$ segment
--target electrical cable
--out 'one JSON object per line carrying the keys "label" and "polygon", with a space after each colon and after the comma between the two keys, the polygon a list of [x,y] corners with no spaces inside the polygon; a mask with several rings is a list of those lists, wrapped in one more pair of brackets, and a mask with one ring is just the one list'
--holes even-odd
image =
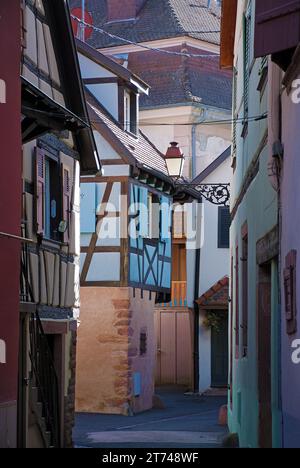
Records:
{"label": "electrical cable", "polygon": [[126,39],[114,34],[108,32],[101,28],[95,26],[84,21],[73,15],[71,15],[71,18],[76,21],[84,27],[93,29],[93,30],[106,35],[113,39],[116,39],[120,41],[128,44],[137,46],[147,50],[153,51],[169,55],[176,56],[192,58],[219,58],[221,54],[214,53],[216,54],[194,54],[182,52],[178,52],[157,48],[152,47]]}

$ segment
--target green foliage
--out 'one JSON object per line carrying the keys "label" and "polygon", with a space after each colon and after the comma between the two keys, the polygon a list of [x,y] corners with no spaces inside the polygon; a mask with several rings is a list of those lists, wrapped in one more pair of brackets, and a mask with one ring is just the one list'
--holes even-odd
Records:
{"label": "green foliage", "polygon": [[221,324],[223,319],[223,315],[221,312],[217,311],[207,311],[206,314],[206,316],[203,323],[206,328],[210,328],[215,330],[218,332],[220,332],[221,328]]}

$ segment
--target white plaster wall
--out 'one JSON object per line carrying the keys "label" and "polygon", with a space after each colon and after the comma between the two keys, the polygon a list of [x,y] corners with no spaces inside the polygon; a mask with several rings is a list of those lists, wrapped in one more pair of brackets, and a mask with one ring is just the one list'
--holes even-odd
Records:
{"label": "white plaster wall", "polygon": [[[204,200],[202,215],[202,226],[200,266],[199,287],[199,297],[206,292],[221,279],[225,276],[229,276],[230,270],[230,249],[218,249],[218,207]],[[199,391],[202,393],[211,387],[211,331],[204,326],[205,313],[200,312],[199,323]],[[216,183],[220,182],[231,183],[231,159],[228,158],[209,176],[204,181],[204,183]]]}
{"label": "white plaster wall", "polygon": [[[161,152],[165,154],[171,141],[177,141],[185,156],[184,176],[188,177],[192,177],[191,166],[192,168],[192,124],[204,121],[210,121],[214,120],[218,121],[231,119],[231,111],[225,111],[212,108],[185,106],[174,107],[148,110],[140,112],[140,121],[141,129],[147,136],[158,148]],[[199,124],[196,128],[196,160],[195,175],[199,174],[231,144],[231,125],[225,124],[207,125]]]}
{"label": "white plaster wall", "polygon": [[81,70],[82,78],[113,78],[117,76],[107,70],[103,67],[81,54],[79,54],[79,61]]}
{"label": "white plaster wall", "polygon": [[114,160],[117,159],[121,159],[119,155],[118,154],[107,141],[107,140],[102,137],[97,131],[93,131],[98,151],[101,156],[101,159],[105,160],[110,159]]}
{"label": "white plaster wall", "polygon": [[[200,265],[199,292],[200,296],[213,286],[214,284],[225,276],[229,276],[229,249],[218,249],[218,207],[204,200],[203,207],[203,222],[202,243]],[[211,174],[208,178],[204,180],[204,183],[216,183],[220,182],[229,183],[231,182],[231,176],[230,157],[224,163]]]}
{"label": "white plaster wall", "polygon": [[89,90],[95,97],[116,120],[118,120],[118,85],[115,83],[101,83],[103,84],[90,85],[86,85]]}

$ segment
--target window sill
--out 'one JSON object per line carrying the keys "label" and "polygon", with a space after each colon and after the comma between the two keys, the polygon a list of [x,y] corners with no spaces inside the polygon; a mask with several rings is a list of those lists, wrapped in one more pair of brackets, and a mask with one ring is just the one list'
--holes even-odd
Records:
{"label": "window sill", "polygon": [[59,247],[57,248],[64,247],[68,247],[69,244],[46,237],[43,237],[42,240],[41,245],[46,247],[48,246],[52,246],[53,248],[53,245]]}

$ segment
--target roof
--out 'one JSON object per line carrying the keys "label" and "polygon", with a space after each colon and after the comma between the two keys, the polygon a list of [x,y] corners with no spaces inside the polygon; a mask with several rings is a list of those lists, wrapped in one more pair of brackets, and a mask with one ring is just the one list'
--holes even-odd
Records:
{"label": "roof", "polygon": [[139,131],[138,138],[125,131],[121,126],[106,110],[91,94],[88,90],[86,93],[90,117],[93,125],[99,133],[109,140],[117,151],[126,159],[129,164],[137,164],[143,166],[147,171],[147,168],[169,179],[170,183],[173,183],[169,178],[164,156],[147,138],[141,131]]}
{"label": "roof", "polygon": [[78,52],[84,55],[92,60],[96,63],[115,74],[119,77],[130,83],[134,82],[146,95],[149,90],[149,85],[142,80],[138,76],[134,74],[129,70],[115,61],[101,53],[86,43],[76,39],[76,43]]}
{"label": "roof", "polygon": [[56,8],[49,8],[49,2],[45,3],[47,12],[51,18],[56,29],[57,39],[56,44],[64,44],[64,47],[57,47],[61,54],[61,59],[64,64],[64,76],[65,88],[69,93],[69,102],[72,103],[71,110],[77,115],[87,122],[87,127],[79,131],[76,136],[76,141],[80,157],[81,174],[88,174],[97,173],[100,169],[100,161],[92,130],[90,124],[88,112],[85,100],[83,85],[80,70],[72,28],[67,0],[61,0],[56,2]]}
{"label": "roof", "polygon": [[[86,97],[91,121],[94,127],[112,146],[115,150],[126,162],[134,167],[137,167],[162,180],[167,182],[171,185],[175,185],[173,179],[169,176],[164,156],[139,129],[137,137],[125,131],[116,119],[114,119],[92,94],[86,88]],[[200,193],[191,186],[182,184],[182,186],[178,185],[173,195],[174,199],[181,202],[187,201],[193,199],[201,199]]]}
{"label": "roof", "polygon": [[230,110],[232,105],[232,81],[230,76],[224,75],[218,70],[205,70],[200,64],[199,67],[191,66],[187,62],[176,70],[158,69],[143,71],[136,68],[135,72],[139,74],[143,80],[149,82],[151,89],[149,96],[142,96],[140,104],[142,109],[165,106],[176,105],[184,103],[196,103],[226,110]]}
{"label": "roof", "polygon": [[[211,7],[208,7],[208,0],[146,0],[144,5],[138,14],[137,18],[132,21],[127,20],[107,23],[107,11],[106,0],[86,0],[86,8],[92,16],[94,25],[99,27],[110,33],[135,42],[151,41],[156,40],[179,36],[189,36],[209,43],[216,44],[220,43],[220,33],[206,33],[201,31],[220,31],[220,8],[214,0],[210,2]],[[124,45],[124,42],[110,37],[100,32],[94,31],[89,41],[90,44],[97,48],[102,48],[114,46]],[[69,0],[70,6],[72,8],[81,6],[81,0]],[[188,31],[197,31],[197,33],[191,32]]]}
{"label": "roof", "polygon": [[194,179],[192,183],[198,183],[200,184],[210,175],[224,162],[231,156],[231,146],[230,146],[218,157],[203,171]]}
{"label": "roof", "polygon": [[220,280],[215,284],[205,293],[196,301],[201,309],[211,309],[215,308],[220,309],[228,307],[229,287],[229,280],[228,276],[226,276]]}

